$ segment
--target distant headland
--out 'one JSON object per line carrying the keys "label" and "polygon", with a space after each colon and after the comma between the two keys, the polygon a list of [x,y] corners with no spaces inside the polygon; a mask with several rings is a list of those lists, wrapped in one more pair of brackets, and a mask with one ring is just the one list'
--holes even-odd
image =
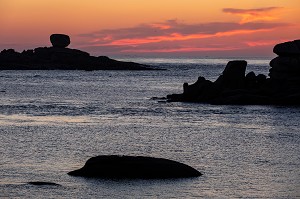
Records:
{"label": "distant headland", "polygon": [[251,104],[256,105],[300,105],[300,39],[288,42],[282,43],[275,45],[273,52],[279,56],[270,61],[269,78],[262,74],[257,75],[253,72],[249,72],[246,76],[245,74],[247,62],[243,60],[230,61],[225,68],[223,72],[216,81],[212,82],[201,76],[198,79],[195,83],[190,85],[186,83],[183,84],[183,94],[174,94],[166,96],[168,101],[197,102],[201,103],[218,104],[247,105]]}
{"label": "distant headland", "polygon": [[25,50],[21,53],[17,52],[13,49],[5,49],[0,52],[0,70],[84,70],[88,71],[97,70],[158,70],[153,67],[137,63],[131,62],[126,62],[114,60],[106,56],[97,56],[99,57],[92,56],[88,53],[77,49],[73,49],[67,48],[71,41],[69,36],[64,34],[53,34],[49,37],[53,47],[38,47],[34,49]]}

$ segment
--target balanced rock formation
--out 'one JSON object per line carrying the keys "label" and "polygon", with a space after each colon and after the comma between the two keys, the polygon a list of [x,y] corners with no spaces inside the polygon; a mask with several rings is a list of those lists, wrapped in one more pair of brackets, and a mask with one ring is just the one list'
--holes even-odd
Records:
{"label": "balanced rock formation", "polygon": [[17,52],[13,49],[5,49],[0,52],[0,70],[84,70],[88,71],[95,70],[158,70],[146,65],[130,62],[124,62],[111,59],[105,56],[97,56],[99,57],[91,56],[89,53],[76,49],[65,48],[70,44],[70,40],[69,36],[60,34],[54,34],[49,37],[54,47],[38,47],[34,49],[25,50],[21,53]]}
{"label": "balanced rock formation", "polygon": [[278,44],[273,48],[273,52],[278,55],[281,56],[294,56],[292,55],[299,56],[300,54],[300,40],[293,40],[295,41],[290,41]]}
{"label": "balanced rock formation", "polygon": [[235,61],[230,61],[225,68],[222,75],[214,82],[212,82],[200,76],[195,84],[189,85],[186,83],[183,84],[183,94],[173,94],[167,96],[168,101],[180,101],[195,102],[215,104],[260,104],[289,105],[300,105],[300,40],[294,40],[296,41],[287,42],[276,45],[273,50],[279,56],[273,59],[270,63],[271,69],[270,68],[269,78],[262,74],[257,75],[253,72],[249,72],[246,76],[245,74],[247,62],[239,60]]}
{"label": "balanced rock formation", "polygon": [[279,56],[275,58],[270,62],[271,69],[270,70],[269,76],[274,79],[279,80],[290,81],[294,81],[298,79],[300,82],[300,40],[294,40],[296,41],[282,43],[275,46],[273,51]]}
{"label": "balanced rock formation", "polygon": [[189,166],[175,161],[159,158],[148,157],[138,156],[122,156],[112,155],[110,156],[99,156],[90,158],[82,168],[68,173],[69,175],[74,176],[89,177],[100,178],[123,179],[137,179],[135,178],[144,179],[158,179],[177,178],[181,178],[196,177],[201,175],[201,173]]}
{"label": "balanced rock formation", "polygon": [[68,35],[62,34],[53,34],[50,36],[50,40],[53,46],[54,47],[63,48],[67,47],[70,43],[70,37]]}

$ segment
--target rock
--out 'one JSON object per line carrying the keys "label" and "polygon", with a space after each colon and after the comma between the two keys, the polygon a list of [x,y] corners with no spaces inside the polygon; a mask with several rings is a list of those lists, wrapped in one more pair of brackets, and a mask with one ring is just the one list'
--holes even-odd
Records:
{"label": "rock", "polygon": [[183,94],[171,94],[166,96],[168,102],[185,102],[183,101],[187,102],[188,101],[184,96]]}
{"label": "rock", "polygon": [[256,77],[255,73],[252,71],[250,72],[246,75],[246,80],[249,81],[255,81]]}
{"label": "rock", "polygon": [[12,62],[16,60],[20,59],[20,53],[17,52],[13,49],[5,49],[1,51],[0,54],[0,64],[2,60],[2,62]]}
{"label": "rock", "polygon": [[175,95],[167,95],[168,101],[182,101],[197,102],[202,101],[200,102],[210,103],[216,99],[220,97],[221,92],[225,89],[235,89],[244,88],[245,84],[245,74],[247,62],[242,60],[237,60],[235,61],[230,61],[225,68],[222,75],[214,82],[207,80],[203,77],[200,76],[197,81],[193,84],[189,85],[188,83],[184,83],[183,88],[183,94]]}
{"label": "rock", "polygon": [[244,87],[245,74],[247,63],[245,60],[237,60],[233,61],[229,61],[223,72],[223,81],[222,83],[224,87],[235,88],[240,88]]}
{"label": "rock", "polygon": [[295,106],[299,106],[300,104],[300,93],[298,93],[300,92],[289,95],[283,96],[279,98],[275,98],[274,100],[274,104],[281,105],[283,105],[288,106],[286,105]]}
{"label": "rock", "polygon": [[45,186],[45,185],[50,186],[62,186],[59,184],[51,182],[37,181],[31,181],[33,182],[28,182],[28,184],[32,185]]}
{"label": "rock", "polygon": [[86,52],[76,49],[65,48],[70,42],[69,36],[65,35],[57,34],[53,34],[51,37],[51,42],[53,43],[53,47],[38,47],[33,50],[25,50],[21,53],[17,52],[12,49],[5,50],[5,49],[0,52],[0,70],[83,70],[87,71],[98,70],[160,70],[149,66],[132,62],[126,62],[114,60],[108,57],[104,56],[95,57]]}
{"label": "rock", "polygon": [[62,34],[53,34],[50,36],[50,40],[54,48],[55,47],[62,48],[66,48],[70,43],[70,37],[68,35]]}
{"label": "rock", "polygon": [[270,65],[271,66],[273,70],[275,70],[279,72],[300,72],[300,56],[294,57],[296,56],[279,56],[271,60]]}
{"label": "rock", "polygon": [[273,52],[276,54],[281,56],[300,55],[300,40],[293,40],[295,41],[291,41],[278,44],[273,48]]}
{"label": "rock", "polygon": [[229,61],[226,66],[223,72],[223,74],[224,78],[233,79],[240,79],[245,77],[245,74],[247,63],[245,60],[232,60],[234,61]]}
{"label": "rock", "polygon": [[166,100],[168,98],[164,97],[152,97],[151,100]]}
{"label": "rock", "polygon": [[[167,96],[168,101],[189,101],[214,104],[237,104],[241,105],[254,104],[267,105],[265,104],[282,105],[300,105],[300,40],[297,40],[278,44],[273,49],[279,56],[270,61],[271,70],[270,68],[269,78],[262,74],[256,76],[254,72],[250,72],[245,76],[246,65],[247,65],[246,61],[230,61],[227,65],[222,75],[220,75],[216,81],[204,87],[198,85],[204,85],[198,79],[196,83],[191,85],[184,84],[184,90],[183,94],[173,94]],[[201,77],[201,80],[206,78]]]}
{"label": "rock", "polygon": [[256,78],[256,82],[258,86],[258,87],[263,85],[266,81],[267,79],[266,75],[262,74],[258,74]]}
{"label": "rock", "polygon": [[270,104],[270,100],[268,97],[259,95],[248,94],[241,92],[242,93],[238,93],[235,95],[229,95],[229,96],[217,99],[214,100],[212,104],[225,105],[265,105]]}
{"label": "rock", "polygon": [[198,79],[194,84],[188,85],[188,83],[184,83],[183,86],[183,92],[184,98],[188,101],[195,101],[194,97],[197,96],[201,97],[203,92],[204,94],[208,88],[209,89],[212,83],[211,81],[207,80],[203,77],[199,76]]}
{"label": "rock", "polygon": [[[271,79],[279,81],[288,81],[298,79],[300,79],[300,40],[294,40],[296,41],[284,42],[286,43],[277,44],[274,48],[274,52],[278,54],[279,56],[271,60],[270,65],[271,67],[269,75]],[[287,89],[289,88],[288,86]]]}
{"label": "rock", "polygon": [[256,88],[257,83],[256,82],[256,76],[254,72],[252,71],[248,73],[245,78],[245,84],[246,88],[250,89],[255,88]]}
{"label": "rock", "polygon": [[82,168],[68,173],[69,175],[74,176],[90,177],[101,178],[124,179],[125,178],[133,179],[137,178],[142,179],[156,179],[179,178],[196,177],[201,175],[201,173],[189,166],[175,161],[159,158],[148,157],[138,156],[122,156],[112,155],[110,156],[99,156],[90,158]]}

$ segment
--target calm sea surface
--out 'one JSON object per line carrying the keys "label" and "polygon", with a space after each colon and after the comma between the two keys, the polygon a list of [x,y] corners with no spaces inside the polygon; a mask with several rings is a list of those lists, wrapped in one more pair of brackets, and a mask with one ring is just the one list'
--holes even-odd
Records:
{"label": "calm sea surface", "polygon": [[[214,81],[222,72],[228,60],[224,59],[152,59],[132,58],[128,60],[150,64],[169,70],[162,71],[0,71],[0,198],[212,198],[300,198],[300,108],[276,106],[223,106],[189,103],[164,103],[150,99],[152,97],[162,97],[172,93],[181,93],[183,82],[194,83],[200,75]],[[82,167],[89,157],[109,154],[130,155],[140,155],[167,158],[188,164],[203,173],[202,177],[180,180],[99,180],[68,176],[67,172]],[[248,71],[259,73],[268,74],[269,59],[248,59]],[[30,181],[43,181],[59,183],[63,186],[36,186],[25,184]]]}

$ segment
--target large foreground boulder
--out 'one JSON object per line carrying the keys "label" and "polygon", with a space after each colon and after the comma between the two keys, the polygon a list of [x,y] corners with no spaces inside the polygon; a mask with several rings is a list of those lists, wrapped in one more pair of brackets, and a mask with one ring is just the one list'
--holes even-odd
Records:
{"label": "large foreground boulder", "polygon": [[200,172],[189,166],[175,161],[159,158],[148,157],[138,156],[122,156],[113,155],[109,156],[99,156],[90,158],[82,168],[68,173],[69,175],[74,176],[91,177],[100,178],[127,179],[125,178],[154,179],[181,178],[196,177],[202,175]]}

